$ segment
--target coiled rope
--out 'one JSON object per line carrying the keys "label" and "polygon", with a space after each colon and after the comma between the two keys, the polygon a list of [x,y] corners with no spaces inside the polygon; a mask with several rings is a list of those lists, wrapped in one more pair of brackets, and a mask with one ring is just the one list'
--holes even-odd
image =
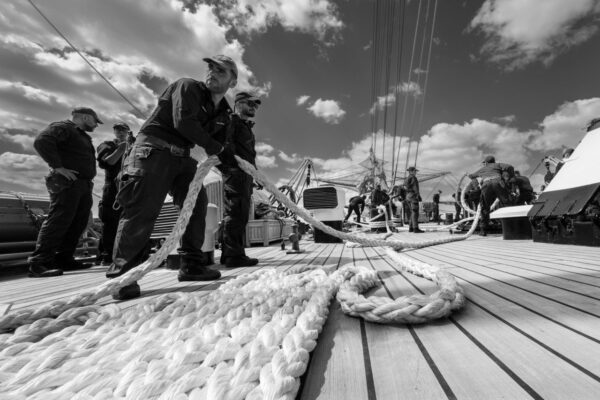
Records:
{"label": "coiled rope", "polygon": [[[463,291],[452,276],[445,270],[409,259],[388,248],[387,253],[404,270],[432,280],[440,287],[435,294],[406,296],[395,299],[375,297],[366,298],[360,294],[378,283],[377,272],[367,268],[347,265],[334,272],[312,267],[295,268],[287,272],[265,269],[242,275],[204,296],[193,293],[168,294],[123,311],[115,304],[103,307],[90,305],[96,300],[137,280],[159,264],[176,244],[187,224],[205,176],[218,161],[216,157],[211,157],[199,167],[175,227],[160,250],[147,261],[121,277],[107,282],[96,289],[38,309],[21,311],[0,318],[0,330],[17,329],[12,333],[0,334],[0,393],[3,399],[52,399],[75,398],[116,399],[120,398],[145,399],[293,399],[299,387],[299,378],[306,370],[309,352],[313,349],[328,312],[329,301],[335,293],[345,313],[375,322],[423,323],[446,315],[465,304]],[[303,218],[330,234],[374,246],[391,244],[383,240],[369,240],[337,232],[316,220],[282,196],[279,200]],[[278,198],[279,191],[247,163],[238,158],[239,165]],[[393,247],[421,247],[457,239],[419,243],[392,242]]]}

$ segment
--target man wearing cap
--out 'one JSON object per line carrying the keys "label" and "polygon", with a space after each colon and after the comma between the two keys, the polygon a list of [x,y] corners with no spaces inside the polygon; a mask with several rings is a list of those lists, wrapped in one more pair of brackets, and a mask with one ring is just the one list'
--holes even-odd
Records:
{"label": "man wearing cap", "polygon": [[[197,163],[190,155],[190,149],[196,145],[202,146],[208,155],[218,155],[221,161],[235,162],[232,153],[224,147],[226,128],[229,124],[231,109],[224,97],[227,91],[236,85],[238,72],[235,62],[227,56],[219,55],[203,59],[208,65],[205,83],[189,78],[182,78],[169,85],[160,96],[156,108],[142,126],[130,153],[124,162],[119,191],[116,199],[122,208],[121,216],[116,236],[113,261],[106,274],[108,278],[116,278],[142,262],[146,245],[168,192],[176,205],[181,208],[196,171]],[[201,250],[204,241],[205,223],[208,202],[206,190],[202,187],[178,250],[181,258],[178,280],[183,281],[206,281],[220,278],[220,272],[207,268],[211,263],[210,257]],[[118,299],[128,299],[140,296],[140,289],[137,282],[122,288],[114,297]]]}
{"label": "man wearing cap", "polygon": [[96,174],[95,150],[88,132],[92,132],[102,122],[91,108],[79,107],[72,110],[72,119],[52,123],[38,134],[34,142],[34,147],[38,153],[50,167],[50,173],[46,178],[46,183],[50,196],[50,206],[48,216],[40,228],[35,249],[28,260],[30,277],[45,277],[62,275],[63,271],[89,267],[92,264],[84,264],[74,259],[74,254],[80,237],[87,226],[92,205],[92,180]]}
{"label": "man wearing cap", "polygon": [[[217,167],[222,172],[224,192],[224,218],[222,223],[223,231],[223,244],[220,263],[230,268],[252,266],[258,264],[258,259],[249,257],[245,254],[244,243],[244,235],[249,217],[253,178],[238,168],[237,162],[231,163],[225,161]],[[225,146],[234,154],[255,166],[256,153],[255,148],[255,137],[252,129],[255,123],[249,119],[255,117],[257,108],[262,103],[259,98],[247,92],[238,92],[235,97],[235,112],[231,117],[231,124],[227,132]]]}
{"label": "man wearing cap", "polygon": [[529,179],[525,176],[521,176],[520,171],[516,170],[514,172],[513,184],[518,190],[518,195],[515,203],[518,205],[530,204],[534,198],[534,191]]}
{"label": "man wearing cap", "polygon": [[433,201],[433,220],[439,225],[440,223],[439,206],[441,190],[438,190],[438,193],[434,193],[432,201]]}
{"label": "man wearing cap", "polygon": [[424,232],[419,228],[418,222],[419,210],[419,203],[421,199],[419,188],[419,184],[418,180],[416,176],[417,169],[413,165],[406,170],[410,173],[409,174],[405,181],[406,195],[406,200],[408,203],[411,214],[410,213],[409,226],[409,232],[420,233]]}
{"label": "man wearing cap", "polygon": [[562,160],[556,165],[554,174],[556,175],[563,166],[568,158],[571,156],[574,151],[574,149],[572,148],[565,148],[563,151],[562,156]]}
{"label": "man wearing cap", "polygon": [[472,179],[477,178],[481,178],[481,208],[480,235],[486,236],[489,225],[489,219],[490,209],[495,200],[499,199],[501,205],[507,205],[509,202],[509,197],[508,182],[503,180],[503,173],[512,176],[514,173],[514,169],[511,165],[502,163],[495,163],[495,156],[487,155],[482,162],[483,167],[468,176]]}
{"label": "man wearing cap", "polygon": [[97,149],[97,158],[99,167],[105,170],[105,183],[103,189],[103,195],[98,207],[99,217],[103,224],[102,235],[98,246],[99,258],[103,265],[110,265],[112,262],[112,257],[114,242],[120,215],[120,207],[115,202],[116,195],[118,190],[118,176],[121,170],[123,156],[126,153],[127,147],[132,145],[134,140],[129,126],[124,121],[113,125],[113,131],[115,136],[114,140],[102,142]]}

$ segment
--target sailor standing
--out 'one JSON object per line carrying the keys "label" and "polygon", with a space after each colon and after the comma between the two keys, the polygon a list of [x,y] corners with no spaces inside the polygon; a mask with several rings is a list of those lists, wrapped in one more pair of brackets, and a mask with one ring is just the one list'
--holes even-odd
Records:
{"label": "sailor standing", "polygon": [[[240,169],[236,162],[232,163],[224,162],[217,167],[221,171],[223,179],[224,197],[223,242],[221,263],[230,268],[239,267],[258,265],[258,259],[249,257],[245,254],[244,243],[244,234],[248,223],[253,185],[253,178]],[[252,129],[255,123],[249,119],[254,118],[258,107],[261,103],[260,99],[246,92],[238,92],[235,97],[235,113],[231,118],[231,124],[226,137],[225,147],[236,155],[255,166],[256,153],[255,148],[255,137]]]}
{"label": "sailor standing", "polygon": [[419,227],[418,223],[419,207],[419,203],[421,199],[419,188],[419,183],[416,174],[417,170],[413,165],[406,170],[410,173],[409,174],[405,181],[406,195],[406,200],[408,203],[411,212],[410,216],[409,225],[409,232],[420,233],[424,232]]}
{"label": "sailor standing", "polygon": [[50,196],[50,207],[48,216],[41,226],[35,249],[28,259],[30,277],[44,277],[62,275],[63,270],[72,270],[91,266],[75,260],[74,255],[78,242],[88,223],[93,202],[92,197],[93,178],[96,174],[95,150],[91,138],[88,134],[94,131],[98,124],[102,124],[95,111],[86,107],[77,107],[72,112],[72,119],[52,123],[37,136],[34,142],[34,147],[51,169],[50,175],[46,176],[46,183]]}

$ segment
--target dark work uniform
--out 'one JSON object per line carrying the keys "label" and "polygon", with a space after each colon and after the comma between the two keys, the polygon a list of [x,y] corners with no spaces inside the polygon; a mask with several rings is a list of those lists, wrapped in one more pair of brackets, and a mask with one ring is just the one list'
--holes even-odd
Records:
{"label": "dark work uniform", "polygon": [[508,164],[498,163],[490,163],[485,165],[477,171],[469,176],[471,179],[479,177],[482,178],[481,191],[481,215],[480,228],[482,232],[485,232],[488,227],[489,223],[490,207],[496,199],[499,199],[501,206],[509,204],[509,192],[505,184],[502,179],[502,172],[512,169],[512,166]]}
{"label": "dark work uniform", "polygon": [[419,183],[417,177],[409,175],[405,180],[406,194],[406,200],[408,203],[410,211],[411,211],[409,223],[409,229],[414,230],[419,229],[418,223],[419,205],[420,198]]}
{"label": "dark work uniform", "polygon": [[[196,144],[202,146],[210,156],[222,151],[225,135],[225,129],[229,122],[230,107],[224,97],[217,106],[213,104],[210,91],[203,83],[186,77],[170,84],[159,98],[157,106],[142,127],[130,152],[124,162],[120,189],[117,195],[117,200],[122,209],[114,247],[113,264],[107,273],[109,278],[121,275],[141,262],[145,249],[167,193],[172,194],[174,204],[181,208],[197,168],[197,163],[190,155],[190,149]],[[207,261],[201,250],[205,233],[205,220],[208,202],[206,190],[202,187],[178,250],[182,257],[182,262],[203,263]]]}
{"label": "dark work uniform", "polygon": [[546,186],[551,182],[555,175],[555,173],[553,173],[549,170],[551,169],[547,169],[547,171],[545,175],[544,176],[544,183]]}
{"label": "dark work uniform", "polygon": [[355,196],[350,199],[349,204],[348,211],[346,217],[345,216],[344,221],[348,220],[353,211],[355,213],[357,217],[356,221],[359,223],[361,222],[361,213],[363,212],[365,205],[365,201],[363,197],[361,196]]}
{"label": "dark work uniform", "polygon": [[103,188],[102,199],[100,200],[98,208],[99,212],[99,217],[103,224],[102,235],[99,244],[98,251],[105,262],[111,263],[112,259],[114,243],[121,211],[120,208],[115,207],[115,201],[118,189],[117,184],[117,177],[121,169],[122,161],[120,158],[114,165],[107,164],[104,160],[117,149],[118,145],[117,141],[105,141],[97,147],[97,155],[98,165],[105,170],[105,182]]}
{"label": "dark work uniform", "polygon": [[92,205],[92,180],[96,174],[95,151],[90,136],[84,131],[80,129],[72,121],[67,120],[51,124],[38,135],[34,142],[34,148],[51,168],[65,168],[77,171],[77,180],[69,181],[57,173],[52,174],[53,178],[64,180],[64,188],[57,192],[55,187],[50,193],[50,207],[47,219],[42,224],[38,237],[35,250],[29,258],[29,263],[60,266],[73,260],[73,256],[79,240],[87,225]]}
{"label": "dark work uniform", "polygon": [[440,220],[439,209],[439,205],[440,197],[439,193],[437,193],[433,195],[433,220],[439,224]]}
{"label": "dark work uniform", "polygon": [[532,202],[534,198],[534,191],[529,179],[524,176],[515,176],[513,179],[515,184],[519,191],[519,195],[516,201],[517,205],[527,204]]}
{"label": "dark work uniform", "polygon": [[[476,178],[473,178],[470,182],[465,189],[465,201],[469,207],[474,211],[477,207],[481,199],[481,188]],[[460,202],[460,197],[459,200]]]}
{"label": "dark work uniform", "polygon": [[[249,217],[253,179],[236,165],[222,163],[217,168],[222,172],[224,193],[223,245],[221,259],[221,264],[225,263],[227,258],[245,258],[244,241],[244,236]],[[231,119],[231,126],[227,132],[225,145],[234,154],[255,166],[256,153],[255,148],[255,137],[252,131],[255,122],[241,119],[237,114],[232,114]]]}
{"label": "dark work uniform", "polygon": [[462,209],[462,205],[460,204],[461,192],[459,189],[458,194],[458,198],[456,198],[456,194],[452,194],[453,199],[455,200],[454,202],[455,212],[454,221],[456,222],[461,220]]}

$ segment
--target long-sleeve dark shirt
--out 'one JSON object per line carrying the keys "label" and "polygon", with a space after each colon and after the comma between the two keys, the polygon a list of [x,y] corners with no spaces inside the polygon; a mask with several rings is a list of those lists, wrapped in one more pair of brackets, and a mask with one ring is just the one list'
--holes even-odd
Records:
{"label": "long-sleeve dark shirt", "polygon": [[353,196],[349,201],[349,206],[351,207],[360,206],[361,213],[364,209],[365,205],[365,201],[363,197],[361,196]]}
{"label": "long-sleeve dark shirt", "polygon": [[409,194],[415,195],[418,198],[420,195],[419,184],[418,180],[416,176],[408,176],[406,179],[405,184],[407,196]]}
{"label": "long-sleeve dark shirt", "polygon": [[514,179],[515,183],[521,192],[529,192],[533,193],[533,191],[534,191],[529,179],[527,177],[523,176],[515,176]]}
{"label": "long-sleeve dark shirt", "polygon": [[157,137],[180,147],[191,148],[196,144],[204,148],[208,155],[218,154],[222,149],[225,138],[225,129],[229,123],[229,116],[231,109],[224,97],[216,107],[211,99],[211,93],[204,83],[188,78],[182,78],[168,86],[159,98],[157,106],[141,128],[140,133]]}
{"label": "long-sleeve dark shirt", "polygon": [[84,131],[77,127],[75,123],[69,120],[52,123],[38,134],[34,142],[34,147],[43,160],[52,168],[67,168],[78,172],[77,177],[81,179],[93,179],[96,174],[96,167],[95,150],[92,143],[91,137]]}
{"label": "long-sleeve dark shirt", "polygon": [[439,193],[437,193],[433,195],[432,201],[437,204],[439,204],[440,198],[440,197]]}
{"label": "long-sleeve dark shirt", "polygon": [[105,180],[109,182],[116,178],[121,169],[122,163],[122,157],[114,163],[116,164],[110,165],[104,160],[110,155],[117,149],[118,145],[115,141],[105,141],[98,146],[97,151],[97,156],[98,164],[101,168],[105,170]]}
{"label": "long-sleeve dark shirt", "polygon": [[471,179],[475,178],[480,177],[484,180],[496,178],[500,178],[502,176],[502,172],[513,167],[509,164],[501,163],[490,163],[485,165],[475,172],[469,175]]}
{"label": "long-sleeve dark shirt", "polygon": [[225,146],[230,148],[234,154],[247,161],[256,167],[255,137],[252,130],[254,122],[242,119],[236,114],[232,114],[230,131],[228,131],[226,139]]}

